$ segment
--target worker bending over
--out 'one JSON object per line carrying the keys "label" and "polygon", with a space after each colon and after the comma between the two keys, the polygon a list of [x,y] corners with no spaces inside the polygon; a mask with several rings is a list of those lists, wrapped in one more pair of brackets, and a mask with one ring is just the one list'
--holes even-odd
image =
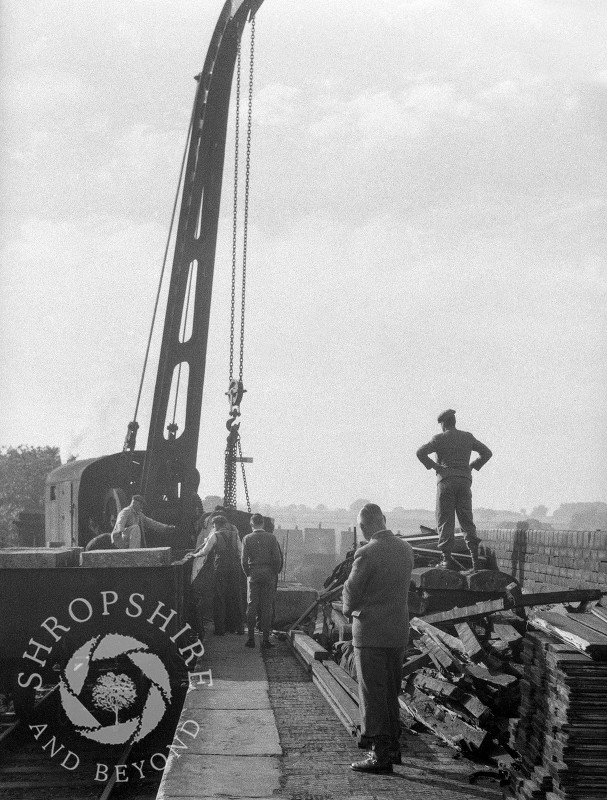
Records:
{"label": "worker bending over", "polygon": [[260,610],[262,635],[262,648],[271,648],[270,631],[272,612],[278,577],[283,565],[282,553],[274,534],[264,530],[264,517],[256,513],[251,516],[252,532],[243,538],[242,568],[247,578],[247,616],[248,638],[244,646],[255,647],[254,631],[258,606]]}
{"label": "worker bending over", "polygon": [[[460,565],[452,558],[454,544],[455,518],[456,514],[472,559],[472,570],[478,570],[479,541],[473,519],[471,486],[472,480],[471,469],[479,470],[492,456],[491,450],[469,433],[456,428],[455,410],[449,409],[440,414],[437,419],[442,429],[442,433],[435,435],[430,442],[417,449],[417,457],[427,469],[434,469],[437,474],[436,518],[438,536],[438,547],[444,555],[440,565],[444,568],[458,570]],[[478,453],[478,457],[470,464],[471,451]],[[431,452],[436,454],[436,462],[428,457]]]}

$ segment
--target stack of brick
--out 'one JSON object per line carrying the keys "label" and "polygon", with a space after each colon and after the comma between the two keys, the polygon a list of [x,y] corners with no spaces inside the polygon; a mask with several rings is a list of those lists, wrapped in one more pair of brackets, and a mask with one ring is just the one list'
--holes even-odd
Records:
{"label": "stack of brick", "polygon": [[516,796],[522,799],[541,798],[548,800],[603,800],[607,795],[607,663],[596,661],[543,632],[533,631],[526,634],[522,654],[524,676],[520,683],[521,695],[519,719],[511,725],[511,744],[520,753],[525,777],[516,782]]}
{"label": "stack of brick", "polygon": [[546,586],[556,586],[566,588],[601,588],[607,590],[607,531],[573,531],[497,529],[478,531],[484,543],[482,550],[498,570],[508,573],[517,579],[526,590],[536,591]]}

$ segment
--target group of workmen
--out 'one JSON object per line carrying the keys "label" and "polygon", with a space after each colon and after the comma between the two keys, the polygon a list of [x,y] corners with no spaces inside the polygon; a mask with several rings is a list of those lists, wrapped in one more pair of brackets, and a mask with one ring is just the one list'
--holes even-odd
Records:
{"label": "group of workmen", "polygon": [[[408,595],[413,565],[413,552],[410,544],[387,529],[385,517],[379,505],[368,503],[360,510],[356,523],[366,541],[355,552],[351,571],[343,586],[343,612],[352,622],[352,640],[357,675],[361,721],[360,747],[370,749],[367,757],[350,765],[354,771],[369,773],[390,773],[394,764],[401,764],[399,696],[401,685],[403,656],[407,645],[409,630]],[[192,586],[194,594],[198,595],[199,627],[202,626],[202,596],[204,583],[200,574],[206,560],[212,557],[215,582],[214,595],[214,633],[219,636],[229,632],[244,634],[241,599],[243,576],[247,579],[247,647],[255,647],[255,625],[258,620],[262,633],[262,648],[269,648],[273,603],[279,574],[282,568],[282,553],[272,530],[264,530],[264,516],[253,514],[250,521],[252,530],[241,542],[237,529],[229,522],[224,509],[202,516],[196,549],[186,557],[193,559]],[[437,472],[436,516],[439,548],[442,552],[441,568],[461,569],[453,556],[456,514],[470,553],[473,571],[478,568],[479,540],[473,520],[471,491],[472,469],[479,470],[492,456],[491,451],[471,434],[456,428],[455,410],[449,409],[437,417],[443,431],[417,450],[417,456],[427,469]],[[102,534],[115,546],[129,546],[117,540],[149,525],[168,533],[171,529],[142,516],[143,498],[135,494],[130,506],[121,511],[112,534]],[[100,547],[99,536],[88,545]],[[476,452],[479,457],[470,463],[471,452]],[[434,452],[436,461],[429,457]]]}
{"label": "group of workmen", "polygon": [[219,508],[215,512],[202,516],[196,549],[187,555],[186,559],[193,559],[191,584],[198,623],[199,634],[203,632],[204,580],[202,570],[207,560],[212,558],[214,579],[213,607],[214,635],[221,636],[227,633],[244,634],[244,625],[242,605],[243,590],[243,580],[246,579],[246,617],[248,637],[244,646],[255,648],[255,631],[257,622],[262,634],[261,648],[273,648],[270,637],[278,577],[283,567],[283,555],[270,522],[266,522],[270,530],[266,530],[264,517],[256,512],[250,518],[251,531],[241,541],[237,527],[229,522],[223,509]]}
{"label": "group of workmen", "polygon": [[[246,617],[248,636],[244,646],[254,649],[256,623],[262,632],[261,648],[273,648],[270,638],[276,588],[283,565],[283,556],[269,519],[266,524],[272,529],[266,531],[262,514],[252,514],[250,521],[252,531],[241,540],[237,527],[229,522],[225,509],[217,506],[214,512],[205,514],[201,503],[197,515],[197,536],[196,548],[185,556],[187,560],[194,559],[191,574],[191,598],[192,613],[198,634],[204,637],[204,611],[206,578],[209,572],[202,573],[207,560],[212,560],[213,584],[213,632],[217,637],[229,633],[244,634],[243,599],[246,593]],[[142,495],[134,494],[129,505],[119,511],[112,533],[99,533],[87,543],[86,550],[121,549],[146,547],[146,531],[168,534],[175,533],[175,526],[162,524],[143,514],[145,500]],[[243,585],[246,580],[246,591]]]}

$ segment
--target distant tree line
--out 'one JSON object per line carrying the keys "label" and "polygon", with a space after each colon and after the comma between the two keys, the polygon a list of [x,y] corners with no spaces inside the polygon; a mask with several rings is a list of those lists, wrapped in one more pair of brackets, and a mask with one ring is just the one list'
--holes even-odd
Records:
{"label": "distant tree line", "polygon": [[51,446],[37,447],[21,445],[0,448],[0,547],[13,546],[17,544],[17,533],[13,521],[21,511],[44,512],[44,490],[46,477],[52,470],[61,465],[61,461],[58,447]]}

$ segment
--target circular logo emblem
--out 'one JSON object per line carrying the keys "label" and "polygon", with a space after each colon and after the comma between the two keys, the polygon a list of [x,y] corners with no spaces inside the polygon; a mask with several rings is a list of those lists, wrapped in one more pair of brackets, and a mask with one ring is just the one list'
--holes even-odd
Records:
{"label": "circular logo emblem", "polygon": [[[95,741],[111,745],[138,742],[157,727],[166,711],[171,698],[171,690],[169,676],[161,660],[145,644],[130,636],[111,633],[92,638],[74,652],[60,678],[60,696],[65,713],[81,735]],[[87,706],[98,709],[102,717],[113,715],[113,723],[102,724]],[[142,684],[148,684],[147,693],[143,706],[136,714],[132,709],[142,705],[138,702]],[[136,669],[133,677],[115,666],[125,660]],[[91,687],[86,680],[93,671],[91,667],[95,667]],[[85,706],[82,700],[86,685],[88,702]],[[104,669],[107,664],[117,670]]]}

